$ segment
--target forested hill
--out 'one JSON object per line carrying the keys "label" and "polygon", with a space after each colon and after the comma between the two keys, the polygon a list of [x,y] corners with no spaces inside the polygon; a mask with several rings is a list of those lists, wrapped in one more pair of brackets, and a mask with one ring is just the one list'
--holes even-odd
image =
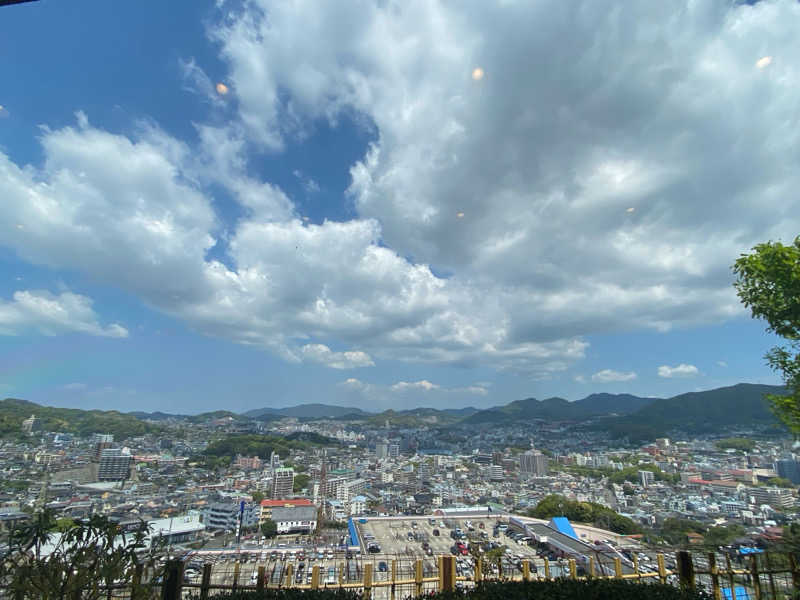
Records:
{"label": "forested hill", "polygon": [[678,429],[690,433],[722,433],[732,427],[762,425],[779,425],[770,408],[766,396],[770,394],[782,395],[786,393],[785,387],[743,383],[732,386],[697,392],[686,393],[671,398],[659,400],[630,415],[605,421],[602,426],[615,435],[644,439],[662,436],[668,431]]}
{"label": "forested hill", "polygon": [[110,433],[118,440],[122,440],[140,435],[163,431],[161,426],[143,421],[132,415],[115,411],[87,410],[51,407],[23,400],[10,398],[0,401],[0,437],[20,436],[22,421],[33,415],[40,419],[44,430],[85,435],[93,433]]}

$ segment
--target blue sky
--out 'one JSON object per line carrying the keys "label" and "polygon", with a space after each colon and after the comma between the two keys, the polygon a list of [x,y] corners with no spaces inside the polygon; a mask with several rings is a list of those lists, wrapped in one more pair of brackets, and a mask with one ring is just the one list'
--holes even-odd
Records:
{"label": "blue sky", "polygon": [[634,8],[625,2],[468,4],[462,10],[432,2],[273,3],[268,1],[149,3],[43,1],[0,9],[0,52],[13,59],[0,64],[0,351],[0,394],[61,406],[190,412],[323,402],[368,408],[488,406],[530,396],[578,399],[598,390],[664,396],[747,381],[777,383],[762,357],[775,340],[737,304],[729,267],[739,254],[765,239],[791,240],[799,232],[796,89],[800,68],[785,57],[800,56],[800,9],[795,2],[771,1],[750,6],[711,1]]}

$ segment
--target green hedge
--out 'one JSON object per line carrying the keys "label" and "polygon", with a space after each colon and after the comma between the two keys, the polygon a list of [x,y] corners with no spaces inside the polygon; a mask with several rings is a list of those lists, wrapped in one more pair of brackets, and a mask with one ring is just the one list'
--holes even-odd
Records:
{"label": "green hedge", "polygon": [[473,590],[442,592],[426,595],[426,600],[711,600],[711,596],[704,593],[684,591],[669,585],[642,583],[605,579],[578,581],[564,580],[525,582],[485,582]]}
{"label": "green hedge", "polygon": [[[210,600],[360,600],[362,597],[361,593],[347,590],[335,590],[331,589],[327,590],[304,590],[292,588],[284,589],[268,589],[261,591],[236,591],[220,593],[208,596]],[[193,598],[199,598],[199,596],[193,596]]]}
{"label": "green hedge", "polygon": [[[596,579],[587,581],[562,580],[541,582],[486,582],[471,590],[425,594],[421,600],[710,600],[711,596],[705,593],[684,591],[668,585],[639,583],[615,580],[606,580]],[[292,589],[281,590],[241,591],[213,595],[212,599],[239,600],[360,600],[361,594],[353,591],[333,590],[321,590],[315,591]]]}

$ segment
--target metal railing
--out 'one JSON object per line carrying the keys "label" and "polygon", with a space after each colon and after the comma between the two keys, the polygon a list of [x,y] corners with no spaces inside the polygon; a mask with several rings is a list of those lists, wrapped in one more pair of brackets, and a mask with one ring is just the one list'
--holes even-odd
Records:
{"label": "metal railing", "polygon": [[179,560],[168,561],[156,580],[154,568],[138,565],[133,571],[128,581],[104,590],[106,598],[138,600],[177,600],[185,598],[210,598],[217,591],[293,588],[306,590],[341,589],[361,591],[366,600],[395,600],[419,596],[429,592],[452,590],[458,587],[470,587],[485,581],[523,581],[612,579],[673,585],[686,589],[708,591],[716,600],[745,597],[755,600],[786,600],[800,597],[800,571],[797,558],[789,554],[755,554],[741,559],[717,552],[695,553],[680,551],[674,554],[674,569],[667,569],[664,554],[656,555],[656,570],[641,569],[635,555],[633,572],[625,572],[620,558],[614,559],[613,572],[599,568],[593,557],[584,565],[579,565],[573,558],[557,562],[523,560],[513,568],[500,560],[493,562],[477,559],[467,575],[459,575],[455,556],[437,556],[434,568],[429,560],[391,560],[379,574],[372,563],[365,562],[361,568],[352,572],[341,562],[333,581],[318,564],[310,568],[310,581],[305,574],[299,583],[293,563],[285,563],[269,572],[265,565],[258,566],[249,579],[243,572],[241,562],[234,563],[232,572],[215,573],[212,563],[204,564],[198,581],[187,581],[184,575],[185,563]]}

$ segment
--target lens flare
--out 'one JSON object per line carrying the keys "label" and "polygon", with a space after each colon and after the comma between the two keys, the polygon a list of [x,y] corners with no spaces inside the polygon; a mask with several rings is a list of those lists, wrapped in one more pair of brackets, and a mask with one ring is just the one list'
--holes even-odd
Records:
{"label": "lens flare", "polygon": [[485,74],[485,73],[483,69],[479,67],[477,67],[473,69],[472,74],[472,79],[476,81],[482,80]]}
{"label": "lens flare", "polygon": [[217,93],[221,95],[225,95],[229,92],[229,88],[223,83],[222,84],[221,82],[216,85],[216,89]]}
{"label": "lens flare", "polygon": [[770,65],[772,61],[773,60],[771,56],[765,56],[761,58],[756,62],[756,67],[760,69],[763,69]]}

